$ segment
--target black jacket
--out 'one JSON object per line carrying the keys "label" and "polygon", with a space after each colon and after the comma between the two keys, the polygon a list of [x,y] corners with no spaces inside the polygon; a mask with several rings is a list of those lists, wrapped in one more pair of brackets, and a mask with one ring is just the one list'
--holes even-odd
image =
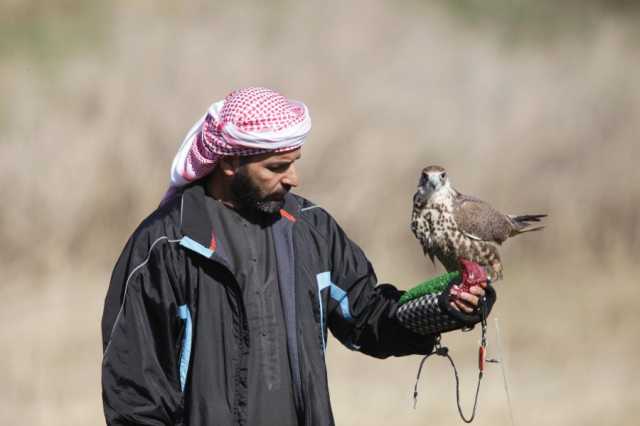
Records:
{"label": "black jacket", "polygon": [[[246,425],[247,391],[247,359],[250,342],[242,294],[229,265],[216,251],[216,230],[212,228],[205,206],[203,186],[195,184],[157,210],[140,225],[128,242],[114,269],[106,299],[102,322],[103,344],[102,382],[105,416],[109,425]],[[378,358],[429,353],[434,339],[411,333],[396,322],[394,315],[401,292],[389,285],[376,285],[376,274],[361,249],[351,241],[327,212],[300,197],[288,194],[281,218],[272,225],[294,395],[299,425],[333,425],[324,355],[328,328],[341,342],[350,348]]]}

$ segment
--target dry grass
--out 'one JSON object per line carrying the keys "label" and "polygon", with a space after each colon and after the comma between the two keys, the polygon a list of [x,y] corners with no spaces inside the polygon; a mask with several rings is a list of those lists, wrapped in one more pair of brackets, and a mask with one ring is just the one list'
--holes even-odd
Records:
{"label": "dry grass", "polygon": [[[303,194],[328,208],[371,258],[380,278],[405,288],[437,272],[423,259],[407,228],[411,197],[419,169],[430,162],[446,166],[459,190],[481,196],[508,212],[550,212],[550,227],[543,233],[521,237],[505,246],[506,280],[500,287],[498,308],[509,362],[517,424],[633,425],[632,407],[639,401],[636,291],[634,269],[640,249],[640,174],[638,170],[640,122],[639,36],[628,18],[603,13],[589,29],[552,38],[527,35],[516,43],[502,24],[470,25],[429,4],[370,2],[331,3],[325,7],[282,1],[267,7],[239,2],[223,7],[204,1],[179,10],[169,2],[114,3],[108,10],[89,8],[71,23],[85,19],[83,24],[61,33],[55,8],[36,18],[49,25],[43,31],[16,2],[7,9],[42,32],[17,33],[19,50],[10,52],[0,45],[0,180],[0,197],[6,201],[0,212],[0,269],[3,273],[0,337],[5,342],[0,407],[5,424],[82,425],[101,423],[99,317],[111,265],[132,228],[156,205],[166,185],[170,160],[185,131],[210,103],[238,86],[267,85],[309,104],[315,124],[302,161]],[[376,361],[348,352],[333,341],[328,356],[333,403],[338,424],[392,424],[457,423],[451,376],[442,361],[426,370],[419,410],[409,410],[409,396],[418,359]],[[482,392],[478,424],[509,424],[498,367],[491,367]],[[471,395],[476,335],[448,336],[462,367],[466,403]]]}

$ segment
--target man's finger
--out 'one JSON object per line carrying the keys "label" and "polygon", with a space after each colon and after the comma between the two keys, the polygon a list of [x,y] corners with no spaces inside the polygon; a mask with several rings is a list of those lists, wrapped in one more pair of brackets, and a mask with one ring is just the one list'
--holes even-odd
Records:
{"label": "man's finger", "polygon": [[469,313],[473,312],[473,309],[467,306],[464,302],[458,301],[452,302],[454,301],[450,302],[450,306],[454,309],[458,311],[463,311],[467,313]]}
{"label": "man's finger", "polygon": [[473,306],[477,306],[480,298],[470,293],[464,292],[460,292],[457,297],[468,303]]}
{"label": "man's finger", "polygon": [[457,299],[453,302],[451,302],[451,306],[455,309],[459,311],[462,311],[468,314],[472,313],[474,309],[465,302],[461,300]]}
{"label": "man's finger", "polygon": [[459,310],[463,311],[466,313],[472,313],[474,309],[466,304],[466,303],[460,300],[456,300],[454,303],[458,309]]}
{"label": "man's finger", "polygon": [[485,292],[483,288],[479,286],[474,286],[470,288],[470,293],[476,296],[481,297],[485,295]]}

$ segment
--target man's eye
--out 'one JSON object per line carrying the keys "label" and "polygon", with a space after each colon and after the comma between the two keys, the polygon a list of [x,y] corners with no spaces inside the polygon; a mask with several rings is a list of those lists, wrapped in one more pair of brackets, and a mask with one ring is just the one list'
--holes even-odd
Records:
{"label": "man's eye", "polygon": [[288,164],[284,164],[280,165],[274,165],[266,167],[271,171],[273,172],[280,173],[286,171],[288,167]]}

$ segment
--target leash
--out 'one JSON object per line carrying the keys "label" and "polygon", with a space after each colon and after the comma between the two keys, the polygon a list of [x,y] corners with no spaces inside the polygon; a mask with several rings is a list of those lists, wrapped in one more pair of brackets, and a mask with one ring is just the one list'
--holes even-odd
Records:
{"label": "leash", "polygon": [[498,363],[499,361],[495,359],[486,359],[487,333],[487,326],[485,314],[486,310],[486,300],[483,296],[482,301],[485,308],[482,310],[481,323],[481,340],[478,355],[478,376],[472,412],[469,418],[465,416],[461,406],[460,395],[459,377],[457,369],[452,357],[450,356],[448,347],[441,345],[441,336],[438,335],[432,352],[424,356],[420,363],[415,383],[413,396],[415,409],[417,404],[418,390],[418,385],[422,369],[427,359],[434,355],[446,357],[453,368],[456,384],[456,401],[459,414],[462,420],[466,423],[470,423],[474,420],[476,413],[480,387],[484,372],[485,362]]}

